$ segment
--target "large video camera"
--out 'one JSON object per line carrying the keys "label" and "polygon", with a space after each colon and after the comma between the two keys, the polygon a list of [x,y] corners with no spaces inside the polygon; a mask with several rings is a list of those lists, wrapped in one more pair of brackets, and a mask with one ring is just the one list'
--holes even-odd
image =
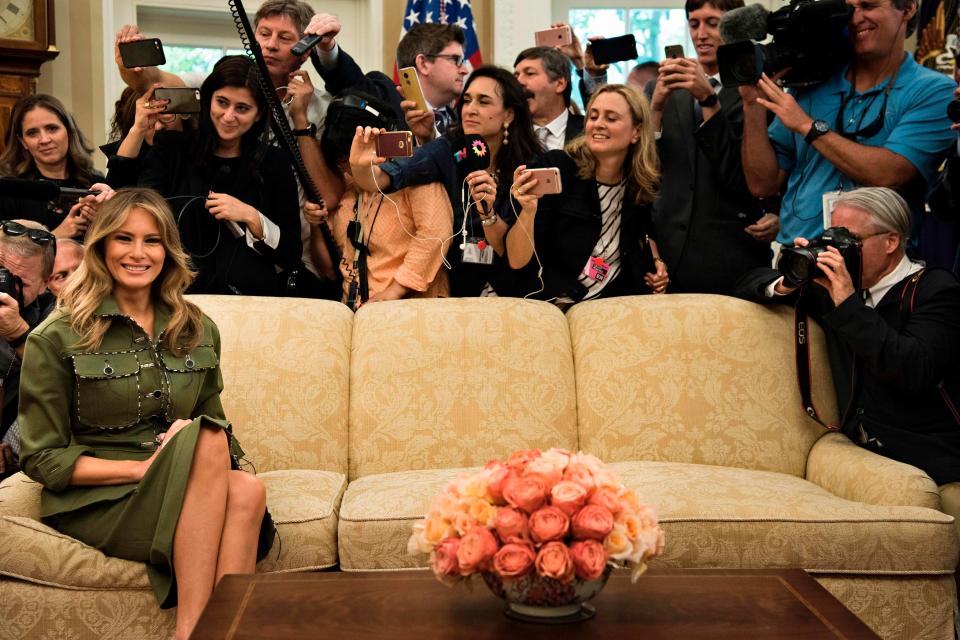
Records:
{"label": "large video camera", "polygon": [[[783,77],[783,84],[792,87],[810,86],[823,81],[852,56],[852,47],[847,28],[854,9],[843,0],[792,0],[789,5],[771,13],[758,3],[726,12],[720,23],[721,38],[727,43],[718,48],[718,63],[722,84],[729,87],[756,83],[763,72],[769,76],[786,68],[790,69]],[[773,41],[767,44],[758,44],[769,35],[773,36]]]}
{"label": "large video camera", "polygon": [[777,267],[784,279],[785,283],[792,287],[800,287],[809,283],[812,279],[822,276],[823,272],[817,267],[817,257],[826,252],[828,247],[835,247],[840,253],[851,276],[855,288],[860,289],[862,270],[862,242],[845,227],[832,227],[825,230],[819,238],[810,242],[806,247],[792,247],[782,249]]}

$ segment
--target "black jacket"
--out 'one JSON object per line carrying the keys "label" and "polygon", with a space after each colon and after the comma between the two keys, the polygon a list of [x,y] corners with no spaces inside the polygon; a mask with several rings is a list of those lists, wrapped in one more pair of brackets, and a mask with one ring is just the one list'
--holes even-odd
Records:
{"label": "black jacket", "polygon": [[403,125],[405,118],[400,104],[403,98],[390,78],[380,71],[372,71],[365,74],[356,62],[340,46],[335,66],[331,68],[325,67],[314,59],[314,65],[325,84],[326,90],[334,96],[338,96],[348,89],[356,89],[379,98],[390,105],[393,111],[397,122]]}
{"label": "black jacket", "polygon": [[[564,151],[557,150],[546,153],[528,167],[559,167],[563,193],[543,196],[539,201],[534,228],[535,247],[543,266],[544,290],[533,297],[540,299],[568,296],[576,301],[582,299],[588,290],[579,282],[579,276],[590,257],[601,235],[601,211],[596,181],[579,178],[574,161]],[[620,239],[621,271],[615,280],[604,287],[600,297],[649,293],[642,276],[653,269],[645,256],[645,240],[647,235],[654,236],[649,205],[638,205],[629,191],[624,195]],[[504,256],[494,286],[498,294],[524,297],[540,288],[537,259],[534,255],[526,266],[516,271],[509,267],[508,256]],[[515,203],[516,211],[520,211],[520,205]]]}
{"label": "black jacket", "polygon": [[[760,204],[748,191],[743,172],[740,151],[743,122],[742,101],[737,88],[723,88],[719,94],[721,110],[701,126],[696,120],[693,96],[687,90],[674,90],[668,98],[662,116],[662,134],[658,144],[662,173],[660,197],[654,204],[653,215],[658,231],[658,247],[671,275],[671,292],[731,294],[734,284],[747,271],[770,263],[770,244],[756,241],[743,229],[763,215]],[[650,92],[655,83],[647,85]]]}
{"label": "black jacket", "polygon": [[568,143],[581,133],[583,132],[585,119],[583,115],[570,113],[568,116],[567,125],[565,131],[565,135],[564,144]]}
{"label": "black jacket", "polygon": [[[880,454],[922,468],[940,485],[960,480],[960,426],[951,414],[938,385],[945,381],[945,389],[954,389],[953,402],[957,401],[955,390],[960,379],[960,282],[945,269],[927,269],[921,277],[914,296],[912,313],[901,311],[901,299],[909,277],[893,286],[874,309],[865,306],[855,294],[835,308],[825,289],[815,285],[808,291],[810,315],[821,321],[825,333],[833,380],[842,417],[841,430],[854,441]],[[775,299],[766,298],[762,291],[780,275],[771,269],[759,269],[749,273],[737,284],[737,295],[760,302],[782,301],[795,302],[797,294]],[[861,424],[867,436],[876,441],[864,443],[860,431]]]}

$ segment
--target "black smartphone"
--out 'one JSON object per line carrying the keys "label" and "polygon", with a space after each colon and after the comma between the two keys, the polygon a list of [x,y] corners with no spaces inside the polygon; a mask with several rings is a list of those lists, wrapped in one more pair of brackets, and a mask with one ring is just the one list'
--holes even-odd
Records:
{"label": "black smartphone", "polygon": [[683,45],[678,44],[674,45],[669,45],[665,47],[665,57],[668,59],[684,58],[685,56]]}
{"label": "black smartphone", "polygon": [[118,44],[122,62],[125,68],[129,68],[159,66],[165,64],[166,60],[161,41],[157,38],[147,39],[122,43]]}
{"label": "black smartphone", "polygon": [[595,64],[606,64],[628,60],[635,60],[638,56],[635,37],[632,33],[627,35],[593,41],[589,45]]}
{"label": "black smartphone", "polygon": [[169,100],[164,112],[168,113],[189,114],[200,113],[200,93],[199,89],[190,87],[166,88],[161,87],[154,90],[153,97],[158,100]]}

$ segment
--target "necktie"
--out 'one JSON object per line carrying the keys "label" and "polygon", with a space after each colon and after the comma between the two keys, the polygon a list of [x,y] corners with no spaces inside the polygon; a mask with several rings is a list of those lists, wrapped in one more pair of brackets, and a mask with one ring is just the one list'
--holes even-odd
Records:
{"label": "necktie", "polygon": [[542,146],[546,148],[547,143],[547,139],[550,133],[548,127],[536,127],[536,134]]}
{"label": "necktie", "polygon": [[443,135],[450,123],[450,116],[447,108],[439,108],[434,110],[437,127],[441,135]]}

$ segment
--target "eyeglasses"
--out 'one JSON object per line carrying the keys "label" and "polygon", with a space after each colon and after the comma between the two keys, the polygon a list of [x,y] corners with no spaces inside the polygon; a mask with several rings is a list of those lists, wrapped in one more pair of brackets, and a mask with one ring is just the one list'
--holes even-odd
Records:
{"label": "eyeglasses", "polygon": [[56,251],[56,238],[52,233],[46,230],[28,227],[14,221],[3,221],[0,225],[0,229],[7,235],[12,237],[23,236],[27,237],[36,244],[42,246],[52,245],[55,254]]}
{"label": "eyeglasses", "polygon": [[855,131],[849,132],[844,129],[844,114],[848,104],[855,95],[855,75],[851,81],[851,88],[847,95],[841,99],[841,104],[835,122],[835,129],[840,135],[850,140],[855,140],[859,138],[869,138],[880,132],[884,125],[888,99],[898,74],[898,70],[892,74],[883,91],[883,101],[878,115],[873,122],[865,126],[861,126],[863,119],[872,106],[878,96],[874,95],[862,111]]}
{"label": "eyeglasses", "polygon": [[431,58],[443,58],[448,60],[454,64],[458,68],[464,65],[465,61],[465,57],[463,55],[449,54],[431,54],[424,57]]}

